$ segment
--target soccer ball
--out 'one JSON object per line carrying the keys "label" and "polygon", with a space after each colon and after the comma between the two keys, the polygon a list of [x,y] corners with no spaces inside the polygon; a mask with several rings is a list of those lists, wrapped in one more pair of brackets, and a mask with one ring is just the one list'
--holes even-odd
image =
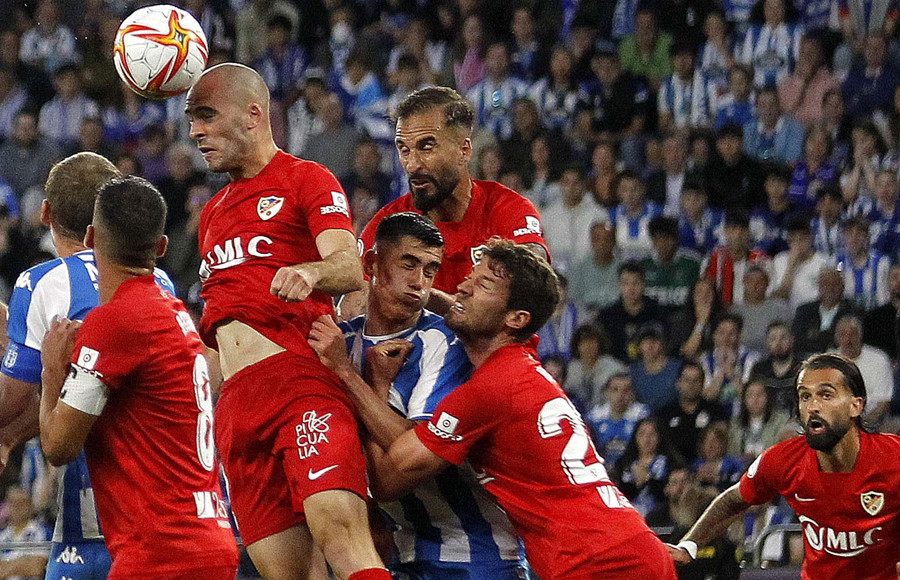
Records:
{"label": "soccer ball", "polygon": [[163,99],[178,95],[189,89],[199,77],[207,63],[208,53],[207,41],[199,23],[192,15],[184,10],[168,5],[158,5],[140,8],[123,21],[116,35],[113,58],[118,74],[130,89],[144,97],[154,99]]}

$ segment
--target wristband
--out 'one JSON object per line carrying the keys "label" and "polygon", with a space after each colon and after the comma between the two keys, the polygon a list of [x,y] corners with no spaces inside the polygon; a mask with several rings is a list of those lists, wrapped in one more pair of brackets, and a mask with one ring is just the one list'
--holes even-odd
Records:
{"label": "wristband", "polygon": [[677,544],[676,547],[683,550],[687,552],[692,560],[696,560],[698,551],[698,546],[695,541],[687,540],[683,540]]}

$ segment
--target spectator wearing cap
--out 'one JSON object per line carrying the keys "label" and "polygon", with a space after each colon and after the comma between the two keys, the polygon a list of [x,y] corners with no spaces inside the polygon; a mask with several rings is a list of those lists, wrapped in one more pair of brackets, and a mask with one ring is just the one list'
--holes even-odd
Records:
{"label": "spectator wearing cap", "polygon": [[715,143],[715,152],[704,170],[704,175],[710,206],[721,210],[742,209],[749,211],[765,201],[764,188],[764,170],[758,161],[743,152],[743,129],[736,125],[726,125],[716,132]]}
{"label": "spectator wearing cap", "polygon": [[75,143],[78,139],[82,121],[87,117],[99,117],[99,110],[97,104],[83,93],[81,83],[80,72],[77,66],[73,64],[68,64],[57,69],[54,75],[54,85],[57,93],[55,97],[41,108],[38,127],[42,135],[51,139],[61,147],[66,147]]}
{"label": "spectator wearing cap", "polygon": [[792,311],[802,304],[818,299],[818,275],[829,262],[829,257],[825,254],[816,252],[812,242],[812,235],[808,219],[804,216],[793,216],[787,223],[788,250],[777,255],[772,261],[773,296],[788,300]]}
{"label": "spectator wearing cap", "polygon": [[728,93],[721,96],[716,102],[714,127],[718,130],[727,125],[734,125],[743,126],[752,121],[755,116],[755,109],[752,80],[752,70],[745,65],[735,64],[730,69],[728,73]]}
{"label": "spectator wearing cap", "polygon": [[591,252],[582,261],[574,266],[569,275],[572,296],[582,309],[593,316],[601,309],[614,303],[619,297],[618,279],[620,263],[616,250],[615,231],[608,219],[591,223],[590,230]]}
{"label": "spectator wearing cap", "polygon": [[707,258],[703,266],[704,276],[715,281],[716,287],[723,305],[743,304],[743,287],[741,283],[744,273],[749,265],[757,263],[765,266],[768,259],[763,251],[756,249],[751,249],[749,219],[745,211],[737,210],[726,211],[724,231],[725,245],[716,248]]}
{"label": "spectator wearing cap", "polygon": [[645,272],[641,265],[635,262],[626,262],[620,267],[619,278],[620,299],[611,305],[601,310],[596,319],[606,329],[610,340],[610,353],[623,362],[628,363],[634,362],[639,358],[638,331],[645,323],[664,323],[666,317],[657,302],[645,294]]}
{"label": "spectator wearing cap", "polygon": [[651,323],[643,325],[638,333],[638,342],[640,353],[640,359],[631,364],[629,370],[634,386],[635,395],[638,401],[648,406],[653,413],[657,412],[677,400],[677,379],[682,364],[680,359],[668,356],[663,327],[658,323]]}
{"label": "spectator wearing cap", "polygon": [[702,77],[694,74],[694,47],[685,41],[678,41],[673,44],[671,50],[672,74],[663,80],[658,94],[657,105],[659,130],[666,131],[674,129],[707,127],[710,123],[706,108],[706,99]]}
{"label": "spectator wearing cap", "polygon": [[607,221],[609,217],[605,209],[598,205],[591,196],[587,195],[580,168],[572,165],[562,171],[560,178],[560,198],[551,204],[543,211],[542,216],[546,240],[556,268],[565,273],[588,256],[591,249],[590,229],[592,224],[598,221]]}
{"label": "spectator wearing cap", "polygon": [[869,310],[887,303],[890,297],[887,278],[891,258],[872,247],[870,241],[870,224],[865,218],[858,216],[847,218],[843,223],[842,229],[845,245],[845,253],[837,257],[837,264],[844,276],[844,295],[860,310]]}
{"label": "spectator wearing cap", "polygon": [[788,188],[790,180],[790,171],[788,167],[777,164],[772,164],[766,167],[766,178],[764,184],[766,195],[766,203],[755,208],[751,213],[750,222],[751,237],[753,246],[763,250],[768,256],[774,256],[787,249],[787,240],[786,223],[790,218],[798,213],[797,208],[788,198]]}
{"label": "spectator wearing cap", "polygon": [[826,64],[821,40],[816,35],[806,34],[801,40],[798,59],[794,72],[789,76],[778,83],[778,93],[783,110],[807,126],[819,121],[822,115],[822,100],[828,91],[839,88],[840,84],[836,77],[831,73]]}
{"label": "spectator wearing cap", "polygon": [[607,133],[612,137],[620,140],[620,151],[625,166],[634,169],[642,167],[642,140],[641,135],[653,112],[653,103],[651,99],[651,92],[645,79],[623,69],[614,45],[600,41],[590,62],[595,78],[583,83],[579,89],[579,110],[591,112],[591,127],[595,133]]}
{"label": "spectator wearing cap", "polygon": [[680,201],[680,210],[678,214],[679,246],[688,249],[697,251],[700,255],[706,255],[723,242],[724,236],[724,211],[708,207],[706,189],[701,180],[693,177],[685,180],[682,189]]}
{"label": "spectator wearing cap", "polygon": [[643,259],[641,263],[646,273],[646,294],[656,300],[668,317],[686,304],[691,290],[699,277],[702,257],[695,251],[679,247],[678,242],[678,223],[674,218],[658,216],[650,220],[648,228],[654,251],[652,255]]}
{"label": "spectator wearing cap", "polygon": [[658,91],[664,79],[671,75],[670,49],[673,42],[672,36],[665,32],[660,32],[657,21],[657,16],[650,6],[639,7],[635,15],[634,26],[634,32],[624,37],[619,47],[619,54],[623,68],[637,75],[645,77],[649,82],[654,91]]}
{"label": "spectator wearing cap", "polygon": [[819,275],[819,299],[799,306],[795,313],[792,325],[792,332],[796,341],[796,350],[801,353],[815,353],[824,352],[834,347],[835,324],[838,318],[855,310],[853,303],[848,299],[844,297],[844,273],[834,267],[827,267]]}
{"label": "spectator wearing cap", "polygon": [[585,416],[586,422],[594,438],[598,451],[607,465],[613,465],[622,455],[632,437],[636,424],[642,419],[650,415],[651,409],[646,405],[637,401],[631,377],[626,371],[612,375],[603,388],[605,403],[593,406]]}
{"label": "spectator wearing cap", "polygon": [[744,149],[747,154],[762,161],[772,161],[782,163],[794,163],[801,159],[804,129],[794,118],[782,112],[777,90],[773,87],[764,87],[758,91],[756,101],[756,119],[744,126]]}
{"label": "spectator wearing cap", "polygon": [[[773,295],[769,297],[770,277],[766,269],[757,264],[749,266],[743,276],[744,300],[742,304],[732,306],[731,311],[741,316],[743,320],[743,326],[741,336],[742,343],[751,349],[761,352],[765,350],[767,328],[775,320],[791,320],[793,310],[786,299]],[[818,271],[813,282],[817,283]],[[816,286],[816,298],[818,293]]]}
{"label": "spectator wearing cap", "polygon": [[833,258],[844,251],[840,220],[843,212],[843,198],[839,187],[833,185],[824,187],[818,192],[815,213],[810,225],[813,237],[813,244],[816,251],[823,253]]}
{"label": "spectator wearing cap", "polygon": [[620,203],[610,211],[610,219],[616,231],[617,246],[620,251],[623,260],[640,260],[650,255],[653,249],[648,228],[650,220],[662,214],[662,207],[645,198],[645,186],[643,180],[636,172],[627,169],[618,173],[611,187]]}
{"label": "spectator wearing cap", "polygon": [[832,141],[828,132],[822,126],[814,126],[809,129],[805,136],[803,146],[803,157],[794,167],[788,192],[788,198],[802,210],[812,212],[816,205],[819,191],[824,187],[838,185],[839,171],[831,160],[832,148]]}
{"label": "spectator wearing cap", "polygon": [[751,25],[744,38],[743,44],[738,50],[737,57],[740,62],[753,66],[755,72],[754,85],[773,87],[792,72],[798,53],[802,31],[796,25],[786,22],[787,0],[763,0],[756,5],[762,5],[764,23]]}

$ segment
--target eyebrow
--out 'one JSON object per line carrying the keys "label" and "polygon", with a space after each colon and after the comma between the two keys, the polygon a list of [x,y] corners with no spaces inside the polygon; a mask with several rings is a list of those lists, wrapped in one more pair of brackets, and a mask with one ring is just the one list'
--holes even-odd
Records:
{"label": "eyebrow", "polygon": [[[425,143],[437,142],[437,138],[434,136],[429,136],[414,140],[416,145],[421,145]],[[403,139],[399,137],[395,137],[395,145],[404,145],[407,143]]]}

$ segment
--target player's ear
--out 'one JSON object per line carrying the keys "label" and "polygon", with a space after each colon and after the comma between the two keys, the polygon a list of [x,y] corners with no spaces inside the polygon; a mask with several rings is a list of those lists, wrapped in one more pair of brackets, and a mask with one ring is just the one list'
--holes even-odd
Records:
{"label": "player's ear", "polygon": [[47,199],[43,199],[41,204],[40,215],[40,220],[43,225],[49,227],[50,225],[50,207],[49,203]]}
{"label": "player's ear", "polygon": [[861,397],[854,397],[851,406],[851,418],[856,418],[861,416],[865,407],[865,400]]}
{"label": "player's ear", "polygon": [[254,102],[249,104],[248,111],[248,129],[251,129],[257,127],[263,119],[263,112],[261,106],[257,103]]}
{"label": "player's ear", "polygon": [[162,257],[165,253],[167,249],[168,245],[168,236],[164,235],[157,241],[156,247],[156,258]]}
{"label": "player's ear", "polygon": [[517,332],[519,331],[529,324],[531,320],[531,313],[524,310],[511,310],[506,315],[506,326],[511,329]]}
{"label": "player's ear", "polygon": [[362,264],[365,275],[370,278],[375,275],[375,266],[377,259],[377,251],[373,248],[365,252],[362,258]]}
{"label": "player's ear", "polygon": [[460,149],[463,163],[468,164],[472,157],[472,145],[471,138],[467,137],[466,136],[460,145]]}
{"label": "player's ear", "polygon": [[[94,235],[95,233],[94,226],[89,224],[86,231],[83,243],[87,248],[94,249]],[[46,204],[46,200],[44,200],[44,204]]]}

